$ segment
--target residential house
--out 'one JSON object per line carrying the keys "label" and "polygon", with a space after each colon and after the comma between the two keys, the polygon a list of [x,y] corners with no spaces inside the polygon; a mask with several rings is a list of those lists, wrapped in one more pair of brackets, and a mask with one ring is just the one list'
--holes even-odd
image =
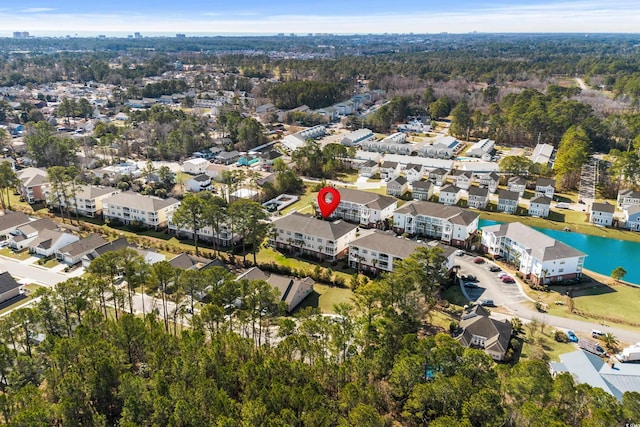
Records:
{"label": "residential house", "polygon": [[11,231],[8,241],[8,246],[16,250],[21,250],[25,248],[44,230],[57,230],[58,226],[55,222],[48,218],[42,218],[22,225]]}
{"label": "residential house", "polygon": [[472,211],[454,206],[447,206],[437,203],[421,201],[411,201],[395,211],[393,218],[393,230],[398,234],[420,235],[437,239],[453,246],[469,248],[472,238],[478,229],[479,214]]}
{"label": "residential house", "polygon": [[519,193],[511,191],[505,190],[499,190],[497,211],[499,212],[512,213],[510,214],[516,213],[518,205],[519,197]]}
{"label": "residential house", "polygon": [[46,190],[48,205],[53,209],[57,209],[61,206],[69,211],[78,215],[82,215],[88,217],[95,217],[102,214],[103,206],[103,201],[108,198],[120,193],[120,190],[112,187],[107,187],[88,185],[77,185],[75,188],[75,194],[69,194],[69,200],[66,199],[64,194],[56,195],[50,188]]}
{"label": "residential house", "polygon": [[316,256],[320,259],[335,261],[347,254],[349,243],[356,238],[358,231],[358,225],[349,223],[343,220],[326,221],[310,216],[294,212],[273,221],[273,233],[270,238],[270,246],[280,249],[285,249],[300,254]]}
{"label": "residential house", "polygon": [[380,170],[379,165],[376,161],[372,160],[367,160],[360,166],[359,171],[359,175],[365,177],[371,177],[377,174]]}
{"label": "residential house", "polygon": [[553,145],[547,144],[538,144],[534,149],[531,159],[533,163],[537,163],[542,164],[548,166],[551,162],[553,155],[554,149]]}
{"label": "residential house", "polygon": [[535,217],[547,218],[549,216],[551,201],[549,197],[542,195],[536,196],[530,200],[530,206],[528,212],[529,215]]}
{"label": "residential house", "polygon": [[396,162],[386,161],[381,164],[380,170],[380,178],[384,180],[388,181],[395,178],[400,175],[401,165]]}
{"label": "residential house", "polygon": [[0,304],[5,302],[20,295],[20,284],[13,278],[9,272],[5,271],[6,272],[0,273]]}
{"label": "residential house", "polygon": [[452,170],[452,177],[454,181],[455,186],[459,188],[467,191],[473,182],[473,175],[471,171]]}
{"label": "residential house", "polygon": [[215,162],[218,163],[226,165],[230,165],[236,162],[237,162],[241,155],[241,153],[235,150],[231,151],[224,151],[219,153],[215,158]]}
{"label": "residential house", "polygon": [[498,187],[500,178],[496,172],[489,172],[491,173],[484,174],[480,176],[479,181],[480,186],[487,187],[491,194],[495,193]]}
{"label": "residential house", "polygon": [[273,167],[275,160],[282,157],[282,154],[276,150],[271,149],[264,152],[260,154],[261,164],[261,168],[265,171],[269,172],[273,171]]}
{"label": "residential house", "polygon": [[416,181],[418,181],[422,179],[424,175],[424,166],[420,164],[411,163],[406,166],[404,170],[406,178],[409,184],[411,184]]}
{"label": "residential house", "polygon": [[183,168],[183,172],[193,175],[200,175],[204,173],[206,169],[209,164],[208,160],[204,158],[195,158],[188,160],[184,161],[182,166]]}
{"label": "residential house", "polygon": [[290,152],[293,152],[302,147],[306,145],[308,139],[315,139],[324,136],[326,133],[326,127],[322,125],[318,125],[313,127],[300,131],[290,135],[285,136],[280,142],[283,147]]}
{"label": "residential house", "polygon": [[594,224],[608,227],[612,226],[613,222],[613,215],[615,210],[615,206],[605,202],[600,203],[595,202],[591,205],[590,214],[590,222]]}
{"label": "residential house", "polygon": [[227,268],[225,263],[218,259],[211,260],[206,258],[198,257],[186,253],[182,253],[177,255],[169,260],[168,261],[171,266],[183,270],[202,270],[213,267],[220,267]]}
{"label": "residential house", "polygon": [[288,312],[293,311],[313,290],[314,280],[309,277],[303,279],[275,274],[267,274],[257,267],[253,267],[237,277],[236,281],[249,280],[247,281],[260,280],[264,280],[273,288],[277,290],[280,296],[280,301],[284,303]]}
{"label": "residential house", "polygon": [[519,197],[523,197],[526,189],[527,183],[526,178],[518,176],[513,176],[508,179],[507,186],[509,191],[518,193]]}
{"label": "residential house", "polygon": [[[614,359],[605,360],[598,355],[581,349],[560,355],[560,362],[550,362],[550,369],[553,377],[560,373],[569,373],[576,384],[586,384],[591,387],[601,389],[613,396],[621,403],[625,394],[640,393],[640,364],[634,363],[615,363]],[[631,348],[635,353],[639,350],[637,346]]]}
{"label": "residential house", "polygon": [[419,200],[428,201],[433,195],[434,188],[434,184],[430,181],[414,181],[411,186],[412,188],[412,198],[415,200]]}
{"label": "residential house", "polygon": [[152,196],[146,196],[129,191],[112,196],[103,200],[103,215],[106,220],[115,221],[119,221],[125,224],[138,223],[142,225],[156,229],[166,226],[168,218],[178,207],[180,202],[173,198],[163,199]]}
{"label": "residential house", "polygon": [[86,254],[81,257],[82,267],[87,268],[94,259],[105,253],[118,251],[129,246],[127,239],[122,237],[112,241],[104,244],[98,247]]}
{"label": "residential house", "polygon": [[419,148],[418,151],[419,155],[426,157],[440,158],[447,159],[451,158],[461,150],[464,146],[455,137],[449,136],[444,136],[439,138],[438,138],[431,144],[425,145]]}
{"label": "residential house", "polygon": [[392,272],[396,262],[406,259],[419,248],[429,248],[435,246],[440,247],[446,260],[445,264],[448,271],[452,269],[455,261],[455,249],[449,246],[440,245],[436,242],[424,243],[420,241],[403,238],[390,232],[385,232],[378,230],[374,230],[358,238],[349,244],[349,265],[354,268],[360,271],[371,271],[375,274],[382,272]]}
{"label": "residential house", "polygon": [[40,232],[36,238],[26,245],[30,252],[43,257],[49,257],[55,255],[56,251],[63,247],[79,240],[78,236],[65,232],[49,229],[45,229]]}
{"label": "residential house", "polygon": [[218,164],[209,164],[206,168],[204,173],[212,179],[217,181],[221,180],[222,174],[224,171],[228,171],[229,167],[224,165]]}
{"label": "residential house", "polygon": [[387,153],[405,155],[409,155],[413,152],[414,146],[406,143],[406,134],[402,133],[396,133],[379,140],[368,140],[361,143],[360,146],[363,150],[381,153]]}
{"label": "residential house", "polygon": [[57,259],[62,262],[71,266],[81,262],[82,258],[95,250],[99,247],[107,243],[107,242],[103,237],[98,234],[92,234],[86,237],[70,243],[67,245],[59,248],[55,253]]}
{"label": "residential house", "polygon": [[626,228],[633,231],[640,231],[640,206],[631,206],[623,211],[624,225],[625,229]]}
{"label": "residential house", "polygon": [[405,177],[401,176],[397,176],[397,177],[388,182],[386,187],[386,191],[387,195],[398,197],[402,197],[406,193],[409,191],[409,186],[407,181]]}
{"label": "residential house", "polygon": [[19,182],[17,189],[23,199],[30,204],[47,200],[46,199],[46,191],[50,185],[48,181],[47,171],[41,169],[32,167],[28,167],[17,172],[17,175]]}
{"label": "residential house", "polygon": [[16,211],[10,211],[6,210],[4,211],[0,211],[0,239],[4,240],[10,237],[10,233],[17,228],[32,221],[26,214]]}
{"label": "residential house", "polygon": [[364,142],[373,141],[375,137],[374,133],[370,129],[362,128],[364,129],[359,129],[352,132],[343,137],[341,141],[340,140],[341,144],[348,147],[357,146]]}
{"label": "residential house", "polygon": [[224,150],[220,147],[215,146],[196,152],[193,153],[193,158],[202,158],[207,160],[211,160],[215,158],[216,155],[223,151]]}
{"label": "residential house", "polygon": [[471,186],[468,191],[468,197],[467,206],[471,208],[482,209],[486,209],[489,199],[489,192],[488,188],[483,188],[475,186]]}
{"label": "residential house", "polygon": [[439,203],[442,203],[446,205],[453,205],[457,204],[460,199],[462,195],[463,190],[459,188],[454,185],[449,184],[444,186],[440,189],[439,196]]}
{"label": "residential house", "polygon": [[207,191],[212,189],[211,181],[211,177],[205,174],[201,174],[189,179],[185,183],[185,190],[190,192],[194,192]]}
{"label": "residential house", "polygon": [[466,152],[465,155],[471,157],[481,158],[486,155],[491,153],[494,149],[495,141],[488,139],[483,139],[473,144]]}
{"label": "residential house", "polygon": [[527,279],[539,285],[581,278],[586,254],[521,223],[516,222],[483,227],[481,245],[483,250],[490,255],[503,257],[507,262],[515,263],[520,273]]}
{"label": "residential house", "polygon": [[445,169],[439,168],[437,168],[429,172],[429,180],[433,182],[436,186],[441,186],[444,182],[447,176],[449,175],[450,171]]}
{"label": "residential house", "polygon": [[506,359],[507,352],[510,340],[513,330],[511,323],[507,320],[499,320],[491,318],[488,311],[483,307],[479,305],[475,305],[470,307],[465,308],[460,324],[460,333],[456,337],[462,346],[480,349],[497,361],[502,361]]}
{"label": "residential house", "polygon": [[554,194],[555,190],[555,180],[550,178],[539,177],[536,181],[535,188],[535,196],[545,196],[550,199],[553,199]]}
{"label": "residential house", "polygon": [[626,209],[632,206],[640,206],[640,192],[630,189],[623,189],[618,192],[617,202],[619,209]]}
{"label": "residential house", "polygon": [[339,205],[330,217],[337,218],[356,223],[368,227],[383,228],[387,220],[393,217],[393,213],[397,207],[398,199],[365,191],[346,188],[337,189],[341,196]]}

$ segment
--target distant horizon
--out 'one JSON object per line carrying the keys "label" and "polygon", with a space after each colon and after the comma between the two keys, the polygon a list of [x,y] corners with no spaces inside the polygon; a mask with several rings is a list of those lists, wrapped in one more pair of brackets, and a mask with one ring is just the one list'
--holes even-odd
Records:
{"label": "distant horizon", "polygon": [[445,32],[453,34],[482,33],[588,33],[637,34],[640,20],[640,3],[636,0],[522,0],[515,4],[510,0],[461,0],[454,2],[437,2],[429,0],[398,0],[391,2],[384,0],[324,0],[318,3],[281,0],[272,4],[255,0],[243,0],[214,4],[200,0],[184,0],[178,3],[165,0],[112,0],[108,2],[87,2],[79,0],[22,0],[19,5],[0,5],[0,33],[10,35],[15,31],[27,31],[37,36],[52,34],[87,34],[116,33],[125,36],[134,32],[148,33],[223,34],[331,33],[338,34],[400,33],[435,34]]}

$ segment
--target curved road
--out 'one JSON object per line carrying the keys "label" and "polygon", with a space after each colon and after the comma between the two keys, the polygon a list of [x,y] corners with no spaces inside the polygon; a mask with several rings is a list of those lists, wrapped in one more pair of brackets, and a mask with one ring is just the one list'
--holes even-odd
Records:
{"label": "curved road", "polygon": [[615,335],[621,342],[632,343],[640,342],[640,333],[630,330],[601,324],[555,316],[535,310],[530,304],[535,301],[526,295],[519,280],[512,284],[506,284],[498,279],[498,272],[492,273],[488,271],[488,267],[493,264],[490,260],[482,264],[474,264],[475,254],[457,257],[456,264],[461,266],[460,274],[471,274],[477,277],[478,288],[466,288],[461,285],[462,292],[469,301],[479,301],[485,298],[493,299],[497,307],[504,308],[509,314],[496,313],[492,310],[492,316],[498,318],[508,318],[519,317],[525,322],[535,319],[557,328],[574,330],[578,335],[591,337],[591,329],[597,329]]}

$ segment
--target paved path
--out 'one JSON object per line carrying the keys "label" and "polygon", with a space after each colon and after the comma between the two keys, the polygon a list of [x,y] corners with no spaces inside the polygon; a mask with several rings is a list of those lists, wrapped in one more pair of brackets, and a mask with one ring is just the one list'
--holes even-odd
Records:
{"label": "paved path", "polygon": [[[0,256],[0,270],[6,270],[13,276],[31,282],[47,286],[52,286],[65,280],[70,276],[59,272],[52,271],[48,268],[30,264],[31,258],[21,261],[8,257]],[[81,272],[73,274],[74,275],[81,274]]]}
{"label": "paved path", "polygon": [[527,296],[522,287],[525,286],[518,280],[513,284],[502,283],[497,277],[498,273],[492,273],[487,270],[489,265],[494,265],[490,261],[483,264],[473,264],[474,255],[466,255],[457,258],[456,264],[461,266],[460,274],[472,274],[478,278],[478,288],[469,288],[461,287],[463,294],[471,301],[479,301],[484,298],[493,299],[497,306],[504,309],[508,313],[500,313],[492,312],[493,317],[507,319],[518,317],[526,322],[536,319],[556,328],[570,329],[583,336],[590,336],[591,329],[598,329],[606,333],[612,333],[621,341],[628,343],[640,342],[640,332],[599,323],[555,316],[545,313],[538,312],[532,305],[533,300]]}

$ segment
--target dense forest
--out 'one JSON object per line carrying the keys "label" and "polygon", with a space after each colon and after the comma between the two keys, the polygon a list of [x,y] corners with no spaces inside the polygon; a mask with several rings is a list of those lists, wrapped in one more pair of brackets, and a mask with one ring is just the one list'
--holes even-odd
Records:
{"label": "dense forest", "polygon": [[[0,418],[8,426],[158,426],[390,426],[394,423],[410,426],[614,426],[640,418],[640,393],[625,393],[621,403],[601,389],[576,384],[570,375],[551,376],[545,361],[536,356],[516,363],[496,365],[483,351],[461,347],[450,335],[426,333],[430,311],[438,305],[442,260],[439,249],[424,249],[398,264],[398,269],[381,280],[358,284],[353,304],[338,304],[335,316],[323,316],[311,309],[302,309],[295,317],[283,316],[277,293],[265,281],[237,282],[222,266],[202,271],[178,271],[163,261],[150,267],[130,248],[102,255],[91,264],[87,278],[70,279],[51,290],[40,291],[35,306],[15,310],[0,320]],[[157,295],[158,308],[142,306],[143,314],[132,315],[132,292],[136,289]],[[542,325],[533,322],[524,328],[515,322],[514,350],[524,338],[536,345]],[[192,296],[205,292],[204,304],[194,311]],[[124,289],[116,278],[124,278]]]}

